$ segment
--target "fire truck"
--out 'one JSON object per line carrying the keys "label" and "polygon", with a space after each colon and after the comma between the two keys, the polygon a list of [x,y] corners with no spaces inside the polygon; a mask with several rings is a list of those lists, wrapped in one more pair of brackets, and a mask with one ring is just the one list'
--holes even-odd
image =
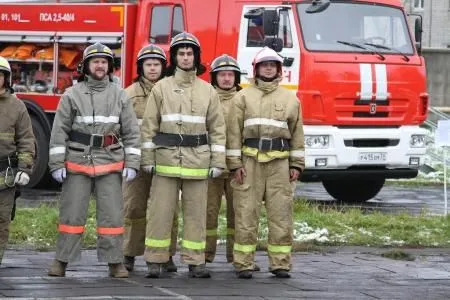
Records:
{"label": "fire truck", "polygon": [[[374,197],[381,189],[387,178],[412,178],[417,176],[418,168],[424,161],[426,131],[419,126],[426,120],[429,97],[427,91],[424,58],[420,55],[421,41],[421,19],[417,18],[411,27],[400,0],[292,0],[288,1],[262,0],[151,0],[130,1],[70,0],[38,1],[0,2],[0,55],[6,57],[11,64],[13,86],[18,97],[27,104],[37,140],[37,162],[30,186],[35,186],[47,179],[48,144],[53,118],[62,93],[78,81],[77,66],[81,59],[83,49],[91,43],[100,42],[109,46],[115,54],[115,80],[124,87],[129,85],[136,73],[135,59],[140,48],[150,43],[156,43],[168,52],[171,37],[185,30],[199,37],[202,48],[202,61],[208,68],[214,57],[226,53],[238,58],[242,71],[241,83],[245,88],[253,75],[251,62],[256,53],[265,45],[274,48],[283,59],[283,85],[297,95],[301,102],[305,136],[306,167],[301,181],[320,181],[331,196],[341,201],[364,201]],[[207,72],[202,78],[208,79]]]}

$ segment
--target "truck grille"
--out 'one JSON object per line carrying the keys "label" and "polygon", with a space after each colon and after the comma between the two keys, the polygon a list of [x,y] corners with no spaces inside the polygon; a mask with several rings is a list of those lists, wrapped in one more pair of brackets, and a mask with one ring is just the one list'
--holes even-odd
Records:
{"label": "truck grille", "polygon": [[344,142],[345,146],[350,147],[364,148],[373,147],[383,147],[396,146],[398,145],[400,140],[398,139],[355,139],[351,140],[344,140]]}

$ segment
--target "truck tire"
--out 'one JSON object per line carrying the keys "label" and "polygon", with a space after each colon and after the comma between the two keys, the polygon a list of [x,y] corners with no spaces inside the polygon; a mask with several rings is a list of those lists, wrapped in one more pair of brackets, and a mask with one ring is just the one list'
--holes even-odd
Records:
{"label": "truck tire", "polygon": [[40,182],[46,182],[49,175],[47,171],[48,167],[49,143],[49,135],[45,131],[40,123],[36,117],[30,116],[34,134],[35,138],[35,147],[36,153],[33,172],[31,176],[30,181],[27,186],[29,188],[37,187]]}
{"label": "truck tire", "polygon": [[385,182],[385,178],[374,178],[376,179],[358,180],[324,180],[322,183],[327,192],[334,198],[340,202],[353,203],[360,203],[369,200],[377,195],[383,186]]}

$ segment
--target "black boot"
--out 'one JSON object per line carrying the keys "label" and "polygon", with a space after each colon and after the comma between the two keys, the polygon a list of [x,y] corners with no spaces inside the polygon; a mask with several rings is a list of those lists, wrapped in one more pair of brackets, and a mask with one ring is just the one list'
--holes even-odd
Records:
{"label": "black boot", "polygon": [[159,278],[161,274],[163,264],[157,263],[149,263],[147,262],[148,271],[145,277],[148,278]]}
{"label": "black boot", "polygon": [[275,275],[278,278],[289,278],[292,276],[289,273],[289,271],[284,269],[277,269],[270,272]]}
{"label": "black boot", "polygon": [[177,267],[174,262],[172,258],[172,256],[170,256],[169,259],[169,261],[163,265],[163,268],[165,272],[177,272]]}
{"label": "black boot", "polygon": [[134,268],[135,258],[134,256],[124,256],[123,265],[124,263],[125,268],[129,271],[133,271]]}
{"label": "black boot", "polygon": [[237,272],[237,277],[241,279],[251,279],[252,277],[252,271],[250,270],[244,270]]}
{"label": "black boot", "polygon": [[195,278],[210,278],[211,276],[209,270],[207,269],[205,264],[201,264],[199,265],[189,265],[189,276]]}

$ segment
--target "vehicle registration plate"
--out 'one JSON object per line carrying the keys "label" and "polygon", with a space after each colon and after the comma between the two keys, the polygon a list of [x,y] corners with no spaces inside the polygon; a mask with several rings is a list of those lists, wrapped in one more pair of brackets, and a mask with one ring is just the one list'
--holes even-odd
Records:
{"label": "vehicle registration plate", "polygon": [[384,152],[361,152],[363,153],[359,153],[359,161],[362,162],[382,162],[386,161],[386,153]]}

